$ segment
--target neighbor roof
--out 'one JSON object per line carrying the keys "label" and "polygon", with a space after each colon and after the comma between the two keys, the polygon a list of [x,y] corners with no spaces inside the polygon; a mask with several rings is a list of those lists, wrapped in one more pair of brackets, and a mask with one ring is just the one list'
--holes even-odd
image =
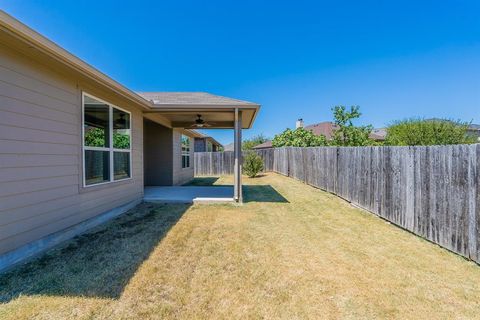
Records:
{"label": "neighbor roof", "polygon": [[265,149],[274,147],[272,145],[272,141],[268,140],[270,141],[267,141],[261,144],[257,145],[251,148],[254,149]]}
{"label": "neighbor roof", "polygon": [[195,130],[195,132],[199,133],[199,136],[196,138],[202,138],[210,140],[215,144],[219,146],[223,147],[223,145],[211,136],[206,135],[201,132]]}
{"label": "neighbor roof", "polygon": [[[329,140],[333,139],[334,133],[339,127],[335,123],[331,122],[322,122],[320,123],[314,124],[306,126],[304,129],[312,131],[316,135],[323,135]],[[385,140],[386,133],[385,129],[381,128],[382,129],[375,129],[369,134],[369,138],[376,141],[381,141]]]}
{"label": "neighbor roof", "polygon": [[203,92],[138,92],[139,95],[150,101],[157,106],[169,106],[188,105],[210,106],[245,107],[258,107],[259,105],[251,102],[235,99]]}
{"label": "neighbor roof", "polygon": [[329,140],[333,138],[333,133],[337,128],[338,130],[338,126],[332,122],[322,122],[320,123],[314,124],[306,126],[305,129],[308,130],[312,131],[315,135],[323,135]]}
{"label": "neighbor roof", "polygon": [[224,151],[234,151],[234,143],[230,143],[224,146]]}

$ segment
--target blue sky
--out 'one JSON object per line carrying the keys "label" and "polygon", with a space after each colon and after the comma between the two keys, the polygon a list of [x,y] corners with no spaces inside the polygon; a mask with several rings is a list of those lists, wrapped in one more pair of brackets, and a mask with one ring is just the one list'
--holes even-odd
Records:
{"label": "blue sky", "polygon": [[[335,105],[360,105],[363,115],[360,123],[381,127],[396,119],[418,116],[425,117],[445,117],[480,123],[480,1],[255,1],[133,1],[127,4],[120,1],[54,1],[0,0],[0,7],[20,20],[131,89],[141,91],[203,91],[261,103],[262,109],[253,129],[244,132],[246,138],[259,133],[271,136],[294,124],[297,118],[303,118],[306,124],[331,120],[331,107]],[[232,142],[232,131],[216,131],[210,133],[224,143]]]}

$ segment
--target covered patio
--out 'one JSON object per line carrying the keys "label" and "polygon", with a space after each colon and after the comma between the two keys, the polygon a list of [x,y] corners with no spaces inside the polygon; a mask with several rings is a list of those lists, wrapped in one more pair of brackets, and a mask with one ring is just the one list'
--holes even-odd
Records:
{"label": "covered patio", "polygon": [[242,171],[241,146],[242,136],[242,130],[251,128],[260,106],[254,103],[201,92],[142,92],[138,94],[153,103],[152,110],[144,111],[144,117],[158,122],[162,121],[171,128],[191,129],[233,129],[234,135],[234,182],[233,187],[185,186],[170,187],[164,186],[145,188],[145,201],[175,202],[243,202],[242,181],[241,175]]}

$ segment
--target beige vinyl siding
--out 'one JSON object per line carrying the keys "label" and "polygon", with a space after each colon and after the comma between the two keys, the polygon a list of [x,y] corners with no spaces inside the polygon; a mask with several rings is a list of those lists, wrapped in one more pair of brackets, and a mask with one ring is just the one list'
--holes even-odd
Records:
{"label": "beige vinyl siding", "polygon": [[[194,178],[194,138],[192,137],[181,129],[173,129],[173,185],[181,185],[188,182]],[[181,142],[181,138],[182,134],[189,136],[190,142],[190,168],[182,168]]]}
{"label": "beige vinyl siding", "polygon": [[[64,229],[104,212],[141,198],[143,194],[143,117],[141,111],[110,92],[99,91],[94,84],[80,83],[75,79],[57,73],[49,68],[27,58],[20,53],[11,51],[0,43],[0,254],[8,252],[53,233]],[[81,94],[83,90],[130,112],[132,116],[132,179],[87,188],[83,187],[81,126]]]}

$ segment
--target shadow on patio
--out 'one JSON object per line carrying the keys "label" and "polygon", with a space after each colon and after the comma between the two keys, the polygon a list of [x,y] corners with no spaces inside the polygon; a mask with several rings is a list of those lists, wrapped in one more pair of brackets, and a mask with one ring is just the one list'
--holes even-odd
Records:
{"label": "shadow on patio", "polygon": [[151,252],[188,209],[190,205],[165,205],[141,204],[127,213],[104,225],[98,226],[90,232],[76,237],[60,247],[52,249],[38,258],[24,265],[19,266],[0,276],[0,302],[7,302],[21,295],[47,295],[80,296],[104,298],[119,298],[125,287],[140,265],[147,259]]}

